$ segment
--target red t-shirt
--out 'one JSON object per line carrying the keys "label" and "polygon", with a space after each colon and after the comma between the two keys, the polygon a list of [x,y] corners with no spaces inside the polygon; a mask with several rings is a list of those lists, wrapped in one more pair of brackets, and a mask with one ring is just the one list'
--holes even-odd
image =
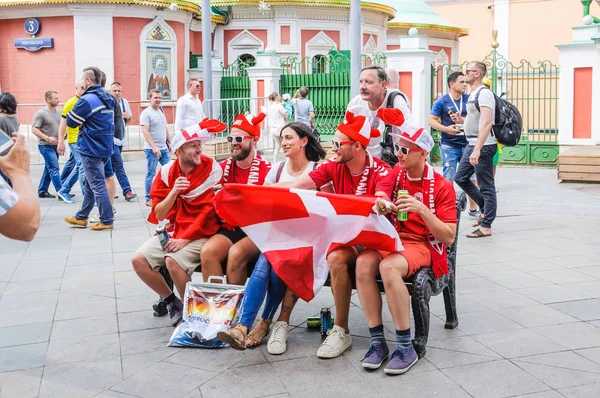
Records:
{"label": "red t-shirt", "polygon": [[[353,176],[346,165],[338,163],[332,159],[320,165],[316,170],[309,173],[309,177],[312,179],[316,186],[320,188],[332,182],[335,193],[340,194],[355,194],[360,183],[362,175]],[[382,192],[386,194],[390,197],[395,183],[394,173],[390,167],[384,162],[377,158],[372,158],[373,164],[368,177],[365,196],[374,196],[376,192]]]}
{"label": "red t-shirt", "polygon": [[[251,166],[247,168],[240,168],[233,159],[229,158],[219,163],[223,170],[224,174],[222,183],[232,183],[247,184],[251,183],[255,185],[263,185],[266,177],[271,167],[271,163],[264,159],[257,153],[255,156],[255,160]],[[229,174],[226,178],[227,168],[227,164],[230,163]]]}
{"label": "red t-shirt", "polygon": [[[456,200],[455,191],[451,182],[436,173],[435,175],[434,192],[435,215],[444,223],[456,223]],[[407,221],[398,221],[394,216],[396,227],[402,240],[417,240],[428,241],[428,230],[423,220],[417,213],[409,212]],[[424,197],[423,180],[410,180],[407,174],[405,188],[409,194],[429,207],[428,199]],[[400,166],[396,165],[393,171],[396,182]],[[396,189],[401,189],[401,182]]]}

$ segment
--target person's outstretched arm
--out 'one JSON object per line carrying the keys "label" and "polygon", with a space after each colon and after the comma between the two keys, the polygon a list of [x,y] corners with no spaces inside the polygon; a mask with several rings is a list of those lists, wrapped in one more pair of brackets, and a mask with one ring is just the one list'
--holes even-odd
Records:
{"label": "person's outstretched arm", "polygon": [[[10,208],[4,215],[0,216],[0,234],[12,239],[27,241],[31,241],[34,237],[40,225],[40,206],[29,175],[30,159],[24,136],[14,133],[13,138],[15,144],[7,155],[0,158],[0,170],[5,173],[12,183],[14,192],[18,195],[18,199],[15,205]],[[0,189],[11,189],[7,186]],[[2,184],[6,185],[2,180]]]}

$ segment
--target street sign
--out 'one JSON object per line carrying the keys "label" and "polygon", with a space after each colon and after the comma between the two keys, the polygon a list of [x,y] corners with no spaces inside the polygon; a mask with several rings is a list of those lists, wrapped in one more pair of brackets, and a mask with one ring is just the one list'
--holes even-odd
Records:
{"label": "street sign", "polygon": [[21,48],[32,52],[37,51],[43,48],[54,48],[54,43],[53,38],[24,38],[20,39],[14,39],[14,48]]}

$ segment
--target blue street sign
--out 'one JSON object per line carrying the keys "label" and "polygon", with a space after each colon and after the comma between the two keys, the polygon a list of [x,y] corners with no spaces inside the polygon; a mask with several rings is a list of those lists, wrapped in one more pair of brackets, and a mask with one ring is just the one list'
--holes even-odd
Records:
{"label": "blue street sign", "polygon": [[25,22],[24,27],[25,31],[29,34],[31,35],[35,35],[39,32],[41,28],[41,24],[39,20],[36,18],[28,18]]}
{"label": "blue street sign", "polygon": [[21,48],[25,49],[29,51],[37,51],[43,48],[53,48],[54,45],[53,38],[24,38],[20,39],[14,39],[14,48]]}

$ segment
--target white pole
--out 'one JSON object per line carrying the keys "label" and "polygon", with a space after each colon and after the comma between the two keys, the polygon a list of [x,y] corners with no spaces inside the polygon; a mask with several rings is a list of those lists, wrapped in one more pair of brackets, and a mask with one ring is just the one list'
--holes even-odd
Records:
{"label": "white pole", "polygon": [[361,49],[362,45],[361,22],[361,0],[351,0],[350,9],[350,34],[351,64],[351,98],[353,98],[359,94],[359,79],[361,67]]}
{"label": "white pole", "polygon": [[[210,101],[213,99],[212,86],[212,59],[211,36],[211,19],[210,0],[202,0],[202,44],[203,52],[202,50],[203,68],[203,77],[204,101]],[[212,117],[212,105],[210,105],[204,109],[208,109],[208,117]]]}

